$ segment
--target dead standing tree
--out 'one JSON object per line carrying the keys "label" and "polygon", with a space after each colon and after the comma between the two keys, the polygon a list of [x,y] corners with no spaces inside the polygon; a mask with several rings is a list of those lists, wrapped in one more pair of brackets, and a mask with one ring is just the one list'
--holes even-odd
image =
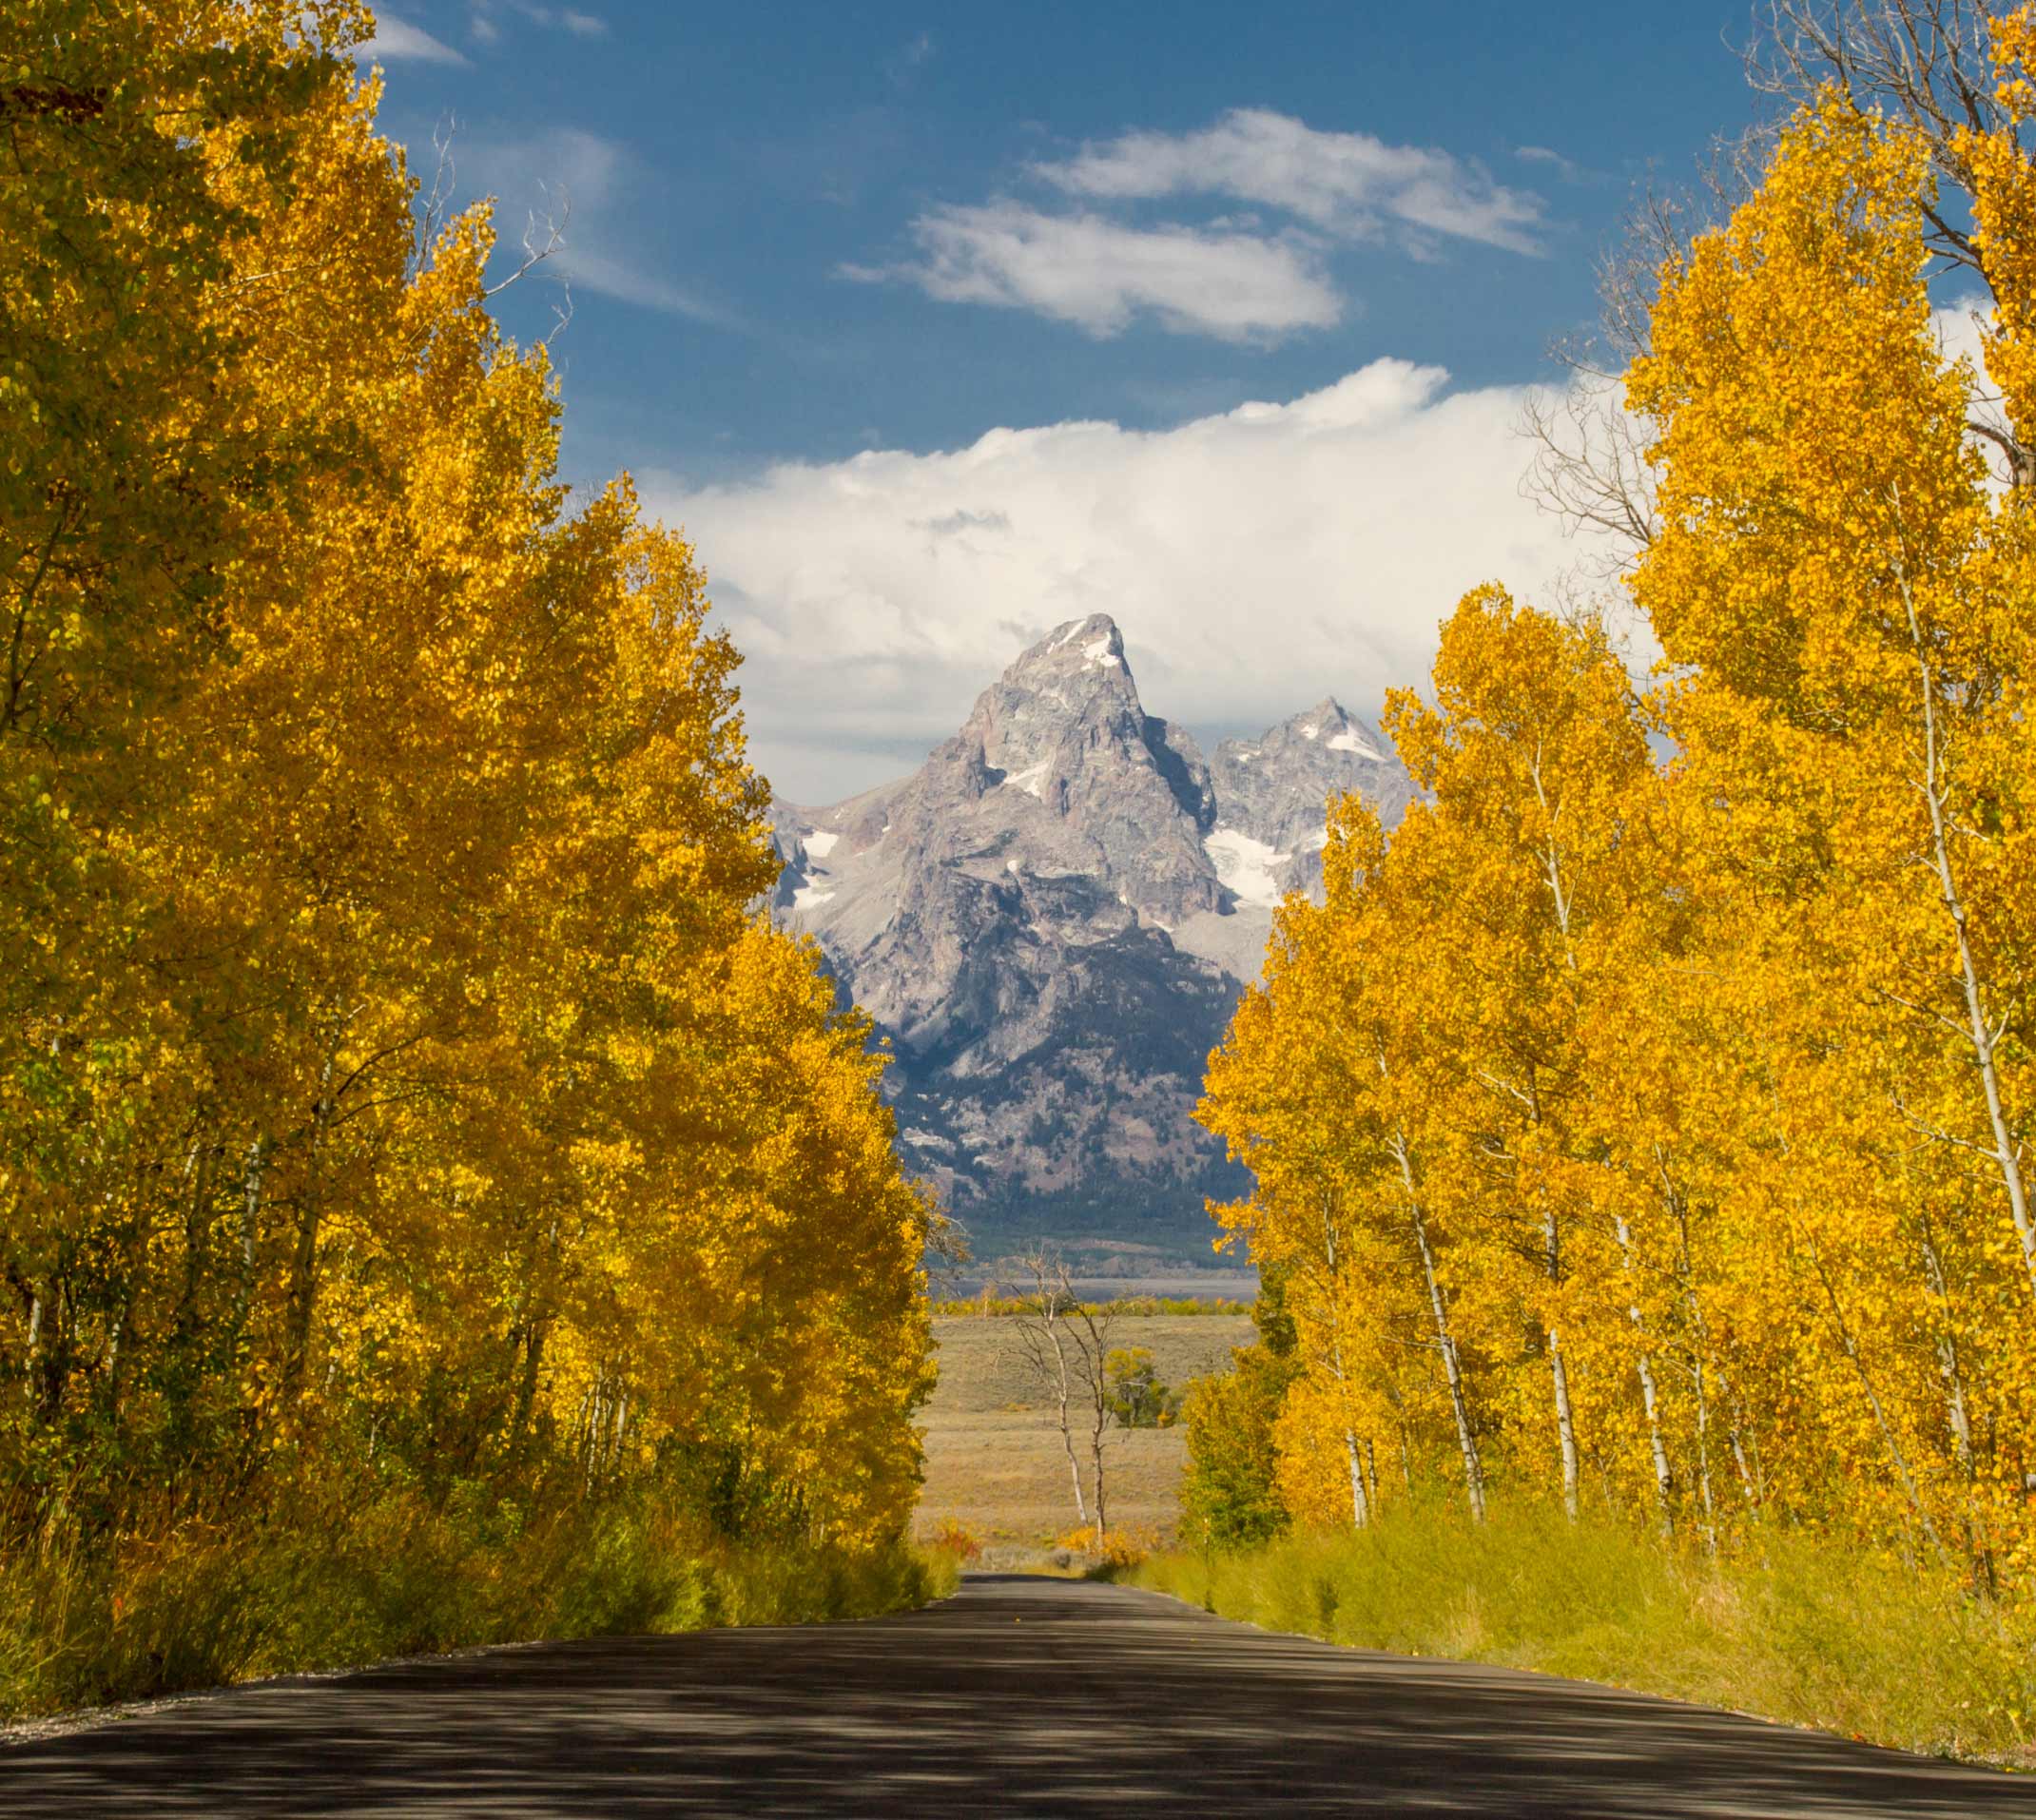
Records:
{"label": "dead standing tree", "polygon": [[[1005,1263],[1011,1295],[1020,1310],[1015,1318],[1020,1346],[1033,1373],[1053,1400],[1068,1462],[1079,1523],[1092,1527],[1099,1546],[1108,1526],[1104,1442],[1111,1408],[1106,1365],[1114,1315],[1082,1303],[1074,1290],[1066,1264],[1057,1252],[1040,1248]],[[1085,1495],[1076,1438],[1076,1425],[1086,1427],[1095,1515]]]}

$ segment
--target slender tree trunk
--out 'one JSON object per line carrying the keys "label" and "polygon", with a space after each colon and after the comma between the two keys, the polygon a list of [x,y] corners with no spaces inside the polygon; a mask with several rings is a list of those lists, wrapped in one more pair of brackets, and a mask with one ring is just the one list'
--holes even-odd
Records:
{"label": "slender tree trunk", "polygon": [[[1340,1282],[1336,1231],[1328,1199],[1321,1206],[1326,1259],[1329,1273],[1328,1321],[1332,1343],[1331,1353],[1332,1369],[1347,1401],[1349,1394],[1349,1381],[1345,1366],[1341,1331]],[[1360,1530],[1367,1528],[1370,1516],[1355,1434],[1347,1424],[1342,1432],[1351,1490],[1353,1527]]]}
{"label": "slender tree trunk", "polygon": [[[1546,1334],[1562,1476],[1563,1499],[1566,1513],[1574,1522],[1580,1515],[1580,1462],[1564,1359],[1556,1324],[1549,1324]],[[1562,1277],[1559,1222],[1552,1208],[1543,1214],[1544,1265],[1551,1289],[1559,1288]]]}
{"label": "slender tree trunk", "polygon": [[1930,820],[1933,862],[1941,901],[1954,928],[1969,1041],[1981,1078],[1994,1148],[1991,1153],[2001,1176],[2030,1288],[2036,1294],[2036,1226],[2032,1224],[2019,1152],[2004,1102],[1996,1050],[2007,1022],[1997,1031],[1989,1026],[1981,979],[1969,938],[1967,910],[1957,885],[1948,839],[1942,742],[1938,725],[1935,677],[1907,574],[1898,565],[1896,571],[1919,671],[1925,739],[1926,772],[1922,788]]}
{"label": "slender tree trunk", "polygon": [[1566,1365],[1560,1348],[1560,1337],[1556,1326],[1547,1328],[1547,1339],[1562,1470],[1564,1506],[1570,1520],[1577,1520],[1580,1510],[1580,1460],[1567,1379]]}
{"label": "slender tree trunk", "polygon": [[[1705,1366],[1713,1351],[1710,1332],[1697,1288],[1686,1200],[1670,1172],[1666,1152],[1658,1143],[1654,1151],[1661,1184],[1663,1205],[1677,1223],[1678,1278],[1696,1343],[1690,1366],[1697,1416],[1697,1467],[1707,1551],[1716,1554],[1719,1542],[1709,1457],[1710,1407]],[[1730,1441],[1749,1508],[1757,1514],[1757,1503],[1747,1469],[1736,1417],[1730,1427]]]}
{"label": "slender tree trunk", "polygon": [[1069,1410],[1070,1388],[1064,1353],[1059,1336],[1049,1327],[1058,1370],[1057,1396],[1057,1416],[1070,1473],[1079,1525],[1086,1526],[1090,1520],[1076,1453],[1073,1443]]}
{"label": "slender tree trunk", "polygon": [[1970,1494],[1977,1481],[1977,1463],[1958,1347],[1952,1324],[1948,1283],[1926,1213],[1922,1218],[1920,1241],[1927,1280],[1940,1314],[1934,1345],[1945,1393],[1947,1424],[1952,1439],[1954,1459],[1968,1488],[1967,1508],[1962,1520],[1968,1553],[1982,1582],[1991,1590],[1994,1583],[1993,1549],[1982,1533]]}
{"label": "slender tree trunk", "polygon": [[32,1293],[30,1300],[25,1358],[27,1401],[32,1405],[36,1401],[36,1381],[42,1331],[44,1305],[40,1293]]}
{"label": "slender tree trunk", "polygon": [[1468,1417],[1458,1353],[1448,1319],[1445,1300],[1436,1272],[1424,1212],[1404,1133],[1396,1132],[1392,1147],[1401,1171],[1410,1220],[1445,1373],[1464,1467],[1467,1498],[1473,1520],[1482,1523],[1485,1518],[1485,1500],[1481,1460]]}
{"label": "slender tree trunk", "polygon": [[1741,1423],[1736,1412],[1728,1431],[1731,1449],[1743,1497],[1753,1516],[1758,1519],[1762,1506],[1755,1476],[1750,1467]]}
{"label": "slender tree trunk", "polygon": [[1361,1530],[1368,1526],[1369,1517],[1368,1502],[1357,1439],[1352,1431],[1347,1427],[1343,1434],[1351,1495],[1353,1527]]}
{"label": "slender tree trunk", "polygon": [[1717,1549],[1717,1531],[1709,1459],[1709,1403],[1701,1354],[1694,1364],[1693,1384],[1697,1412],[1697,1452],[1699,1493],[1706,1551],[1715,1555]]}
{"label": "slender tree trunk", "polygon": [[1948,1424],[1954,1442],[1954,1457],[1968,1485],[1976,1477],[1976,1462],[1968,1413],[1955,1337],[1951,1328],[1948,1282],[1926,1219],[1920,1240],[1927,1282],[1940,1311],[1935,1346],[1940,1376],[1945,1387]]}
{"label": "slender tree trunk", "polygon": [[242,1168],[241,1231],[240,1235],[241,1273],[234,1299],[233,1327],[236,1340],[244,1332],[256,1275],[258,1229],[263,1200],[266,1167],[270,1147],[268,1138],[262,1134],[251,1141]]}
{"label": "slender tree trunk", "polygon": [[[1664,1534],[1673,1534],[1673,1479],[1660,1423],[1651,1354],[1645,1344],[1645,1323],[1637,1300],[1629,1301],[1628,1314],[1635,1331],[1643,1341],[1636,1360],[1651,1449],[1658,1514]],[[1621,1249],[1622,1267],[1631,1287],[1634,1273],[1630,1230],[1622,1216],[1615,1216],[1615,1230]]]}
{"label": "slender tree trunk", "polygon": [[[1100,1549],[1107,1532],[1107,1517],[1104,1451],[1105,1417],[1105,1404],[1098,1393],[1091,1433],[1091,1448],[1093,1463],[1096,1515],[1095,1527],[1096,1544]],[[1101,1362],[1100,1358],[1096,1362],[1098,1379],[1100,1383]]]}

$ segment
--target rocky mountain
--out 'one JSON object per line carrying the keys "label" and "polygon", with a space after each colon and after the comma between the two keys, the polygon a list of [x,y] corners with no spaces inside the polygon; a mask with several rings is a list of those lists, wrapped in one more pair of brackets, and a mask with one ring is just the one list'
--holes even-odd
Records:
{"label": "rocky mountain", "polygon": [[1319,890],[1326,802],[1355,787],[1395,822],[1415,791],[1383,738],[1329,698],[1250,742],[1226,741],[1208,763],[1188,732],[1144,710],[1114,621],[1097,615],[1064,625],[1021,655],[979,699],[965,725],[911,777],[825,808],[779,805],[774,832],[785,864],[774,899],[786,924],[815,935],[844,989],[871,1014],[900,1057],[890,1081],[910,1162],[941,1185],[983,1252],[1036,1234],[1104,1234],[1206,1256],[1202,1196],[1234,1191],[1242,1182],[1192,1118],[1205,1062],[1245,981],[1256,976],[1274,907],[1285,890]]}

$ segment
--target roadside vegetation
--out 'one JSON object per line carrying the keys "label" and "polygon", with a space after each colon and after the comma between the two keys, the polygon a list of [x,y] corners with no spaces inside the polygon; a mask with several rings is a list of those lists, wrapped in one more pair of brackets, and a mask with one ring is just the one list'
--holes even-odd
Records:
{"label": "roadside vegetation", "polygon": [[[1705,1697],[1920,1748],[2003,1754],[2031,1736],[2027,1648],[2036,1626],[2036,1227],[2027,1180],[2036,1055],[2036,8],[1778,7],[1764,76],[1794,104],[1776,134],[1743,147],[1696,213],[1653,210],[1635,258],[1611,264],[1609,357],[1569,418],[1544,416],[1543,485],[1575,514],[1626,537],[1617,578],[1663,658],[1638,687],[1608,617],[1584,605],[1538,611],[1492,583],[1470,591],[1444,626],[1429,693],[1390,696],[1386,726],[1425,794],[1390,838],[1354,797],[1331,809],[1322,906],[1292,898],[1209,1074],[1202,1119],[1253,1172],[1253,1193],[1214,1215],[1263,1272],[1259,1344],[1189,1397],[1188,1535],[1209,1552],[1154,1565],[1153,1580],[1232,1613],[1355,1642],[1473,1655]],[[1935,280],[1980,319],[1979,355],[1948,346]]]}
{"label": "roadside vegetation", "polygon": [[746,763],[730,644],[709,629],[702,574],[683,539],[642,519],[627,477],[582,498],[557,480],[560,400],[545,347],[512,344],[489,313],[503,273],[486,208],[450,215],[375,127],[379,85],[355,68],[372,17],[348,0],[26,0],[0,29],[10,82],[0,96],[0,1707],[32,1710],[270,1670],[539,1633],[827,1615],[916,1600],[930,1582],[900,1545],[920,1480],[914,1412],[932,1383],[922,1261],[935,1216],[899,1166],[865,1018],[840,1014],[815,958],[754,909],[774,877],[764,784]]}
{"label": "roadside vegetation", "polygon": [[342,1668],[477,1645],[602,1635],[673,1632],[721,1626],[833,1621],[907,1609],[954,1591],[962,1557],[939,1541],[922,1548],[732,1540],[652,1497],[512,1512],[485,1497],[448,1508],[385,1497],[368,1507],[296,1512],[257,1533],[184,1530],[170,1538],[127,1538],[123,1548],[15,1559],[0,1570],[0,1714],[22,1716],[284,1673]]}
{"label": "roadside vegetation", "polygon": [[1162,1553],[1111,1576],[1253,1624],[1347,1645],[1475,1661],[1583,1678],[1816,1728],[1910,1751],[2036,1767],[2029,1714],[2036,1712],[2036,1626],[2026,1606],[1973,1599],[1959,1576],[1804,1531],[1778,1532],[1758,1546],[1714,1558],[1698,1547],[1665,1548],[1655,1533],[1596,1511],[1571,1520],[1559,1503],[1495,1498],[1482,1526],[1454,1502],[1399,1500],[1363,1531],[1302,1530],[1253,1550]]}

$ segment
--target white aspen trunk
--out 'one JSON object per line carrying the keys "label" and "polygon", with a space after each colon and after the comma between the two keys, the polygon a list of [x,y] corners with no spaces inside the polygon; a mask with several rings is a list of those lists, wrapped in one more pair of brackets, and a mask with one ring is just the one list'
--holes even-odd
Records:
{"label": "white aspen trunk", "polygon": [[[1349,1393],[1341,1337],[1341,1318],[1336,1234],[1328,1199],[1325,1197],[1320,1204],[1325,1244],[1325,1255],[1329,1274],[1329,1297],[1328,1319],[1332,1344],[1332,1369],[1347,1400]],[[1351,1492],[1353,1527],[1360,1530],[1367,1526],[1369,1518],[1368,1503],[1354,1432],[1346,1424],[1343,1436]]]}
{"label": "white aspen trunk", "polygon": [[1411,1223],[1443,1360],[1464,1466],[1467,1497],[1473,1519],[1482,1523],[1485,1518],[1485,1500],[1481,1459],[1468,1420],[1458,1354],[1448,1320],[1445,1302],[1436,1272],[1419,1195],[1403,1133],[1395,1133],[1392,1147],[1402,1173]]}
{"label": "white aspen trunk", "polygon": [[1375,1510],[1379,1507],[1374,1442],[1368,1434],[1365,1442],[1365,1476],[1369,1506]]}
{"label": "white aspen trunk", "polygon": [[1358,1443],[1353,1432],[1347,1427],[1343,1434],[1351,1495],[1353,1527],[1360,1530],[1367,1527],[1369,1520],[1368,1501],[1361,1464]]}
{"label": "white aspen trunk", "polygon": [[1656,1387],[1649,1354],[1643,1350],[1638,1359],[1638,1368],[1650,1441],[1658,1516],[1664,1535],[1673,1535],[1672,1477],[1659,1422]]}
{"label": "white aspen trunk", "polygon": [[1750,1465],[1739,1414],[1736,1409],[1728,1430],[1729,1441],[1742,1494],[1754,1518],[1758,1519],[1762,1504],[1755,1475]]}
{"label": "white aspen trunk", "polygon": [[1716,1555],[1717,1548],[1717,1534],[1708,1451],[1709,1407],[1702,1362],[1700,1356],[1694,1366],[1693,1381],[1697,1419],[1697,1446],[1698,1482],[1705,1541],[1707,1553]]}
{"label": "white aspen trunk", "polygon": [[[1645,1345],[1645,1323],[1637,1300],[1629,1303],[1629,1316],[1636,1333],[1644,1341],[1636,1360],[1651,1449],[1658,1514],[1665,1536],[1673,1533],[1673,1478],[1661,1428],[1650,1351]],[[1630,1285],[1634,1276],[1630,1231],[1623,1217],[1615,1215],[1615,1230],[1621,1249],[1622,1267]]]}
{"label": "white aspen trunk", "polygon": [[[1709,1461],[1709,1400],[1706,1385],[1706,1365],[1712,1347],[1708,1326],[1697,1290],[1690,1244],[1687,1206],[1671,1174],[1662,1146],[1656,1144],[1654,1152],[1661,1182],[1664,1206],[1677,1221],[1678,1279],[1697,1342],[1691,1369],[1697,1405],[1698,1473],[1707,1551],[1716,1554],[1717,1547],[1716,1517]],[[1758,1508],[1735,1417],[1729,1430],[1731,1445],[1750,1511],[1757,1515]]]}
{"label": "white aspen trunk", "polygon": [[2018,1150],[2005,1108],[1996,1048],[2001,1035],[1990,1028],[1986,1011],[1983,989],[1969,938],[1967,912],[1955,881],[1946,825],[1941,742],[1937,725],[1935,680],[1907,574],[1898,565],[1896,573],[1919,669],[1926,748],[1926,773],[1922,788],[1930,820],[1933,861],[1942,902],[1953,926],[1959,958],[1968,1038],[1979,1071],[1994,1145],[1992,1155],[1999,1169],[2030,1288],[2036,1294],[2036,1226],[2032,1226]]}
{"label": "white aspen trunk", "polygon": [[1565,1511],[1573,1521],[1580,1515],[1580,1462],[1565,1364],[1560,1348],[1560,1339],[1558,1329],[1551,1326],[1546,1331],[1561,1462]]}
{"label": "white aspen trunk", "polygon": [[[1557,1326],[1551,1323],[1546,1331],[1562,1478],[1564,1510],[1574,1522],[1580,1515],[1580,1459],[1566,1369]],[[1560,1231],[1556,1214],[1551,1208],[1544,1215],[1544,1257],[1547,1275],[1552,1288],[1561,1285]]]}
{"label": "white aspen trunk", "polygon": [[242,1249],[243,1281],[238,1306],[244,1312],[247,1291],[251,1286],[255,1265],[256,1234],[263,1190],[268,1144],[265,1136],[258,1136],[250,1145],[243,1170]]}

